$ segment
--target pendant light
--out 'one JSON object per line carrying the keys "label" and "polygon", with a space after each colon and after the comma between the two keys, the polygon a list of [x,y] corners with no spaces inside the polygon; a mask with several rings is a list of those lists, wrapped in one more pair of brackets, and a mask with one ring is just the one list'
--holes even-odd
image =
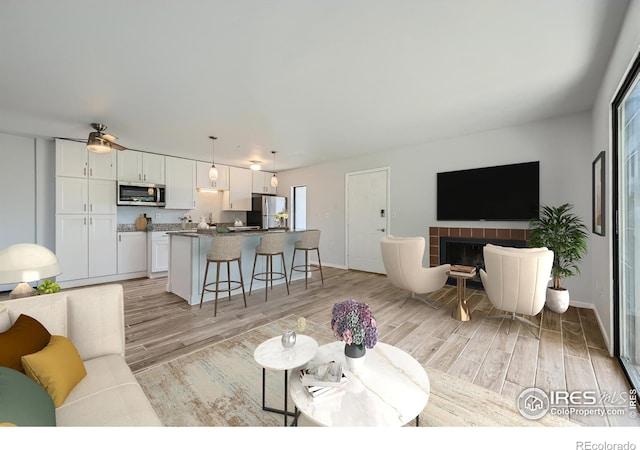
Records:
{"label": "pendant light", "polygon": [[218,171],[216,167],[215,168],[214,157],[214,151],[215,151],[214,147],[215,141],[218,138],[214,136],[209,136],[210,139],[212,139],[212,165],[208,172],[209,178],[212,182],[218,179]]}
{"label": "pendant light", "polygon": [[278,179],[276,174],[276,170],[275,159],[276,151],[274,151],[270,152],[274,155],[274,173],[271,179],[271,186],[275,188],[278,186]]}

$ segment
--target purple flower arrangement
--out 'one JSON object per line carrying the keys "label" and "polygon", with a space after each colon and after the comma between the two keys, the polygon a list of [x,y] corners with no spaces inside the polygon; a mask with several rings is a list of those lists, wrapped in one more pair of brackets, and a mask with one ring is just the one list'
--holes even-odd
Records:
{"label": "purple flower arrangement", "polygon": [[378,338],[378,329],[375,319],[372,314],[368,304],[354,300],[356,299],[350,299],[333,305],[332,312],[331,327],[336,338],[348,344],[353,344],[371,349],[376,345]]}

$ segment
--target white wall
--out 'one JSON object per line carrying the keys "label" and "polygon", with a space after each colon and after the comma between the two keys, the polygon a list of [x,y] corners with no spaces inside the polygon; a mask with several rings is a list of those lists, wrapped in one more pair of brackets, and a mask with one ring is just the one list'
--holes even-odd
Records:
{"label": "white wall", "polygon": [[[408,148],[400,149],[279,173],[280,183],[278,190],[279,195],[288,195],[292,185],[307,185],[307,227],[321,229],[321,252],[323,264],[345,268],[345,173],[390,166],[391,221],[390,234],[401,235],[421,235],[428,239],[429,226],[527,228],[527,222],[436,222],[436,172],[540,160],[541,203],[557,205],[567,202],[574,204],[576,214],[581,216],[589,227],[591,222],[591,112],[586,112],[515,127],[511,127]],[[572,305],[590,306],[593,302],[591,284],[591,252],[581,263],[581,275],[567,280],[564,284],[571,292]],[[428,254],[423,262],[428,265]]]}
{"label": "white wall", "polygon": [[610,118],[611,104],[619,85],[623,80],[629,66],[633,61],[640,48],[640,0],[633,0],[628,7],[627,14],[605,76],[598,92],[593,108],[592,118],[593,144],[590,156],[592,160],[602,151],[606,151],[606,212],[605,217],[606,237],[594,236],[591,243],[593,256],[592,261],[592,270],[591,289],[594,294],[594,306],[610,350],[613,354],[613,271],[612,250],[613,246],[612,229],[612,186],[611,123]]}

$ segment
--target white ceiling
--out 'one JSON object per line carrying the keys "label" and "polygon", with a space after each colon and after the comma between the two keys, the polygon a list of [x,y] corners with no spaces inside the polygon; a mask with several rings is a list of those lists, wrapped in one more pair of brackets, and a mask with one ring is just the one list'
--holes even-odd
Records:
{"label": "white ceiling", "polygon": [[273,169],[272,149],[277,151],[276,168],[282,170],[365,153],[396,149],[444,138],[590,109],[629,2],[622,0],[66,0],[0,0],[0,132],[41,136],[87,137],[91,121],[104,123],[122,146],[210,161],[212,151],[210,135],[218,136],[215,146],[216,162],[243,166],[253,159],[262,160],[266,169]]}

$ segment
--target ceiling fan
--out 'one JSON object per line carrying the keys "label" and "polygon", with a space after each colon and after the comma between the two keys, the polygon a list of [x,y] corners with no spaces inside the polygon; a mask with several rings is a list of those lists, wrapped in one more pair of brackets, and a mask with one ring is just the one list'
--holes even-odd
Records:
{"label": "ceiling fan", "polygon": [[115,142],[118,138],[115,136],[104,132],[107,128],[107,126],[99,123],[91,123],[91,126],[95,131],[89,133],[88,139],[58,137],[57,139],[61,139],[76,142],[86,142],[88,150],[97,153],[109,153],[112,149],[119,150],[127,150],[127,148]]}

